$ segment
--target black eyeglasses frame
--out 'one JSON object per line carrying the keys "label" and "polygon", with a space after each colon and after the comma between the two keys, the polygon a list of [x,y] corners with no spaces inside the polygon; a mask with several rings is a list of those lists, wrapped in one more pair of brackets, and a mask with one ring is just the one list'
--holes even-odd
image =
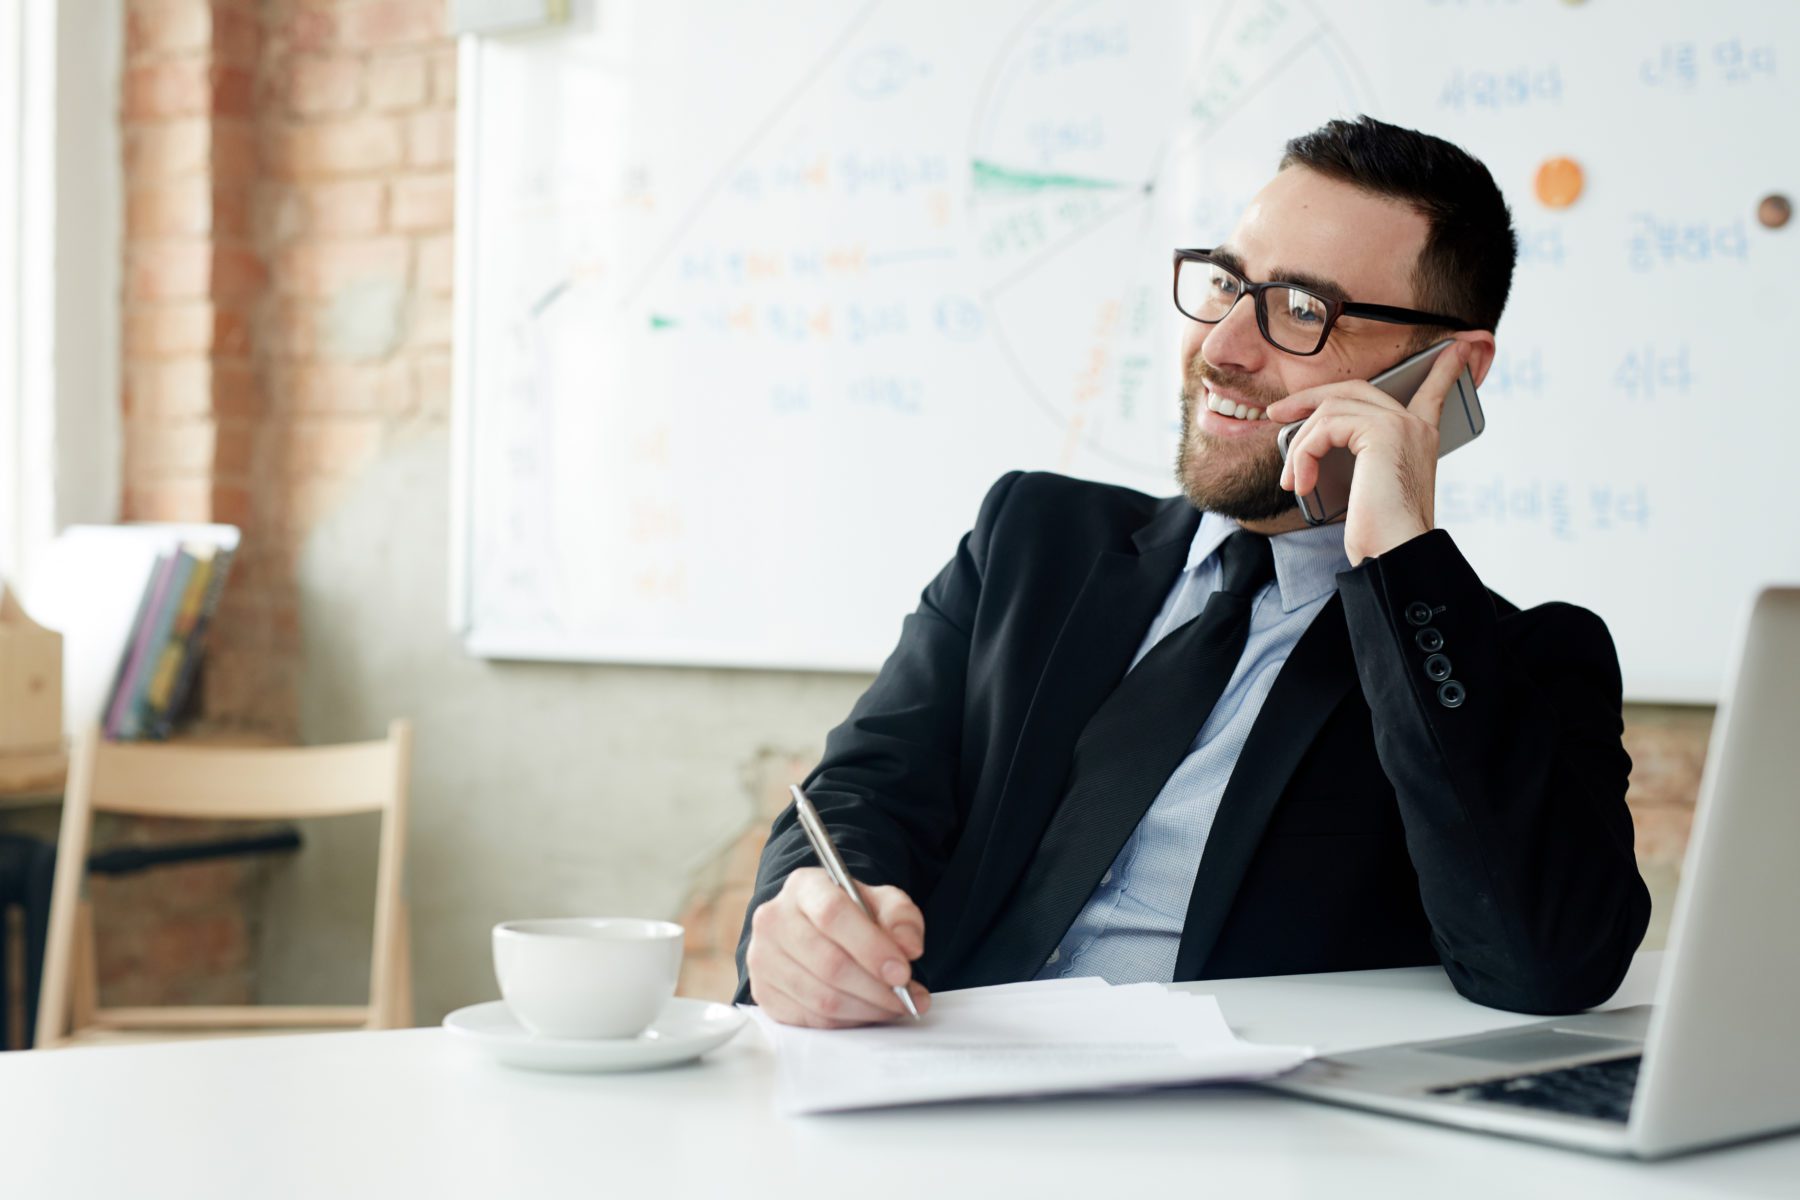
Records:
{"label": "black eyeglasses frame", "polygon": [[[1266,342],[1282,352],[1299,357],[1313,356],[1321,353],[1340,316],[1350,316],[1392,324],[1436,326],[1455,331],[1471,331],[1478,327],[1458,318],[1406,308],[1341,300],[1327,296],[1301,284],[1281,281],[1253,282],[1235,268],[1212,257],[1213,249],[1178,249],[1173,252],[1172,298],[1177,309],[1183,316],[1202,324],[1217,325],[1235,308],[1237,301],[1219,318],[1210,321],[1194,316],[1181,307],[1179,299],[1179,279],[1182,262],[1201,262],[1228,272],[1244,285],[1237,298],[1252,297],[1259,331]],[[1326,308],[1326,319],[1316,347],[1309,351],[1292,350],[1277,343],[1269,331],[1265,292],[1276,287],[1298,291],[1319,301]]]}

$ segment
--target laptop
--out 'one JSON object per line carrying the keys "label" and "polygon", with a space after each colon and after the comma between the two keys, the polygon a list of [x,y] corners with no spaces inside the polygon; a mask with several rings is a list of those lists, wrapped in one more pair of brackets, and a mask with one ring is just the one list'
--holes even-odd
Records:
{"label": "laptop", "polygon": [[1800,837],[1800,586],[1761,590],[1752,606],[1712,734],[1654,1004],[1561,1018],[1477,1035],[1395,1045],[1322,1057],[1265,1086],[1303,1097],[1601,1153],[1651,1159],[1800,1127]]}

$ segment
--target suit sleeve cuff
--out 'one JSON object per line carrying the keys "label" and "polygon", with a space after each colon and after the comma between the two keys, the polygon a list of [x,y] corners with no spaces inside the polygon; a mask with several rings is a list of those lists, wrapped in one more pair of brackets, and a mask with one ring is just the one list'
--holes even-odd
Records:
{"label": "suit sleeve cuff", "polygon": [[1412,692],[1427,711],[1454,711],[1479,698],[1479,685],[1492,679],[1496,617],[1492,597],[1446,531],[1433,529],[1338,575],[1338,583],[1365,693],[1375,695]]}

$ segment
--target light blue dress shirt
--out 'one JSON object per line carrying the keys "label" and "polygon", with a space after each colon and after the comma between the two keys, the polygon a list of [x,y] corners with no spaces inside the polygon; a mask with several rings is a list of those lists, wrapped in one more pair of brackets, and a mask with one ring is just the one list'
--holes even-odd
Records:
{"label": "light blue dress shirt", "polygon": [[[1279,672],[1298,641],[1335,590],[1337,573],[1350,568],[1343,547],[1343,525],[1337,522],[1273,537],[1274,579],[1255,596],[1246,648],[1225,690],[1189,749],[1036,979],[1097,975],[1114,984],[1171,980],[1200,859],[1233,768]],[[1134,666],[1163,637],[1199,614],[1222,580],[1218,548],[1238,523],[1210,512],[1203,514],[1185,565],[1132,661]]]}

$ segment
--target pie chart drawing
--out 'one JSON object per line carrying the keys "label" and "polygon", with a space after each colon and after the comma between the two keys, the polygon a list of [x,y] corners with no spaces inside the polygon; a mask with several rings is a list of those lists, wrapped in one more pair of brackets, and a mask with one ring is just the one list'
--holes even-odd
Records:
{"label": "pie chart drawing", "polygon": [[982,325],[1030,403],[1062,433],[1058,469],[1106,471],[1166,483],[1178,427],[1180,317],[1170,301],[1172,248],[1216,245],[1276,167],[1285,140],[1330,118],[1375,109],[1373,88],[1337,30],[1310,4],[1228,3],[1180,10],[1154,6],[1098,15],[1093,4],[1045,3],[1022,20],[996,57],[980,96],[970,131],[966,217],[976,257]]}

